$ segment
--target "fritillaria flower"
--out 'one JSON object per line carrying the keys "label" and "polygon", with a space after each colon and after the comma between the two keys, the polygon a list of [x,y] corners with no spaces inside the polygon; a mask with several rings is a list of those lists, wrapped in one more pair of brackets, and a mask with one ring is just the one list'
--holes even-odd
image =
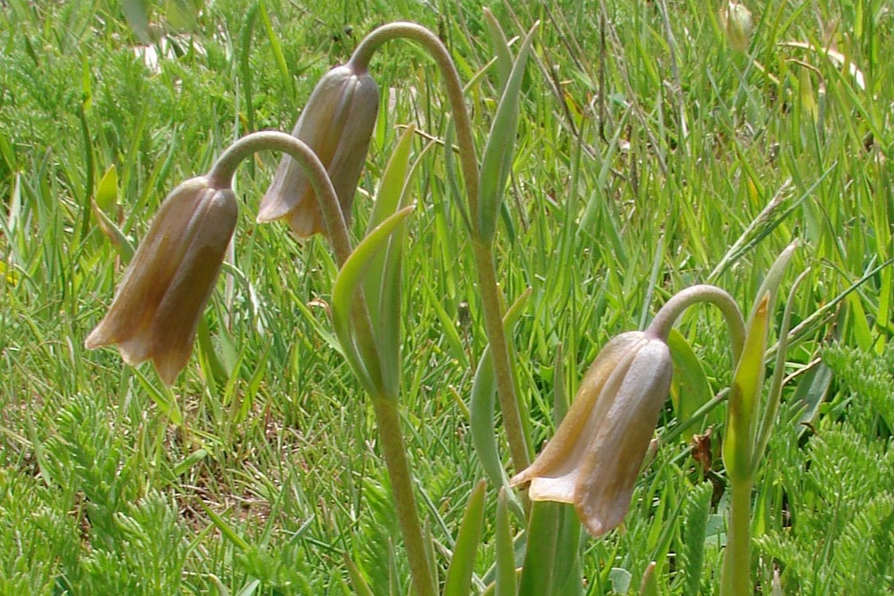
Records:
{"label": "fritillaria flower", "polygon": [[739,52],[744,52],[748,47],[752,32],[752,14],[744,5],[734,1],[730,1],[726,8],[721,8],[720,15],[721,22],[729,41],[734,49]]}
{"label": "fritillaria flower", "polygon": [[644,332],[628,332],[615,337],[601,351],[584,378],[573,403],[553,437],[532,465],[511,479],[512,486],[530,482],[529,497],[533,500],[554,501],[573,504],[579,518],[593,536],[600,536],[620,524],[628,510],[635,482],[670,387],[672,362],[669,350],[664,341]]}
{"label": "fritillaria flower", "polygon": [[[331,70],[319,81],[291,134],[308,144],[316,153],[330,176],[345,218],[347,222],[360,175],[364,165],[379,107],[379,91],[376,83],[367,71],[350,62]],[[281,160],[273,182],[263,197],[257,220],[261,223],[285,218],[298,237],[307,237],[324,230],[323,218],[313,189],[303,168],[287,155]]]}
{"label": "fritillaria flower", "polygon": [[90,349],[117,344],[124,360],[133,366],[151,359],[163,382],[172,384],[189,359],[199,320],[217,279],[226,250],[235,228],[238,207],[234,193],[228,188],[213,188],[208,177],[197,177],[183,183],[173,190],[163,203],[132,260],[107,315],[86,339],[85,346]]}

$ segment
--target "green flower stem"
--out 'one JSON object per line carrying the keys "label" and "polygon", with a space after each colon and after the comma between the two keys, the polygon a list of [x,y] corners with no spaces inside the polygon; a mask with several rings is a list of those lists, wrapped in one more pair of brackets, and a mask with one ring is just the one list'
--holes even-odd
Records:
{"label": "green flower stem", "polygon": [[304,168],[317,197],[323,214],[329,237],[339,265],[342,266],[352,252],[348,231],[337,196],[325,167],[316,154],[307,144],[289,134],[277,131],[262,131],[246,135],[230,145],[216,161],[208,175],[213,187],[229,187],[236,169],[242,160],[259,151],[266,150],[281,151],[290,155]]}
{"label": "green flower stem", "polygon": [[731,481],[731,497],[725,556],[723,562],[721,592],[721,596],[750,596],[753,592],[750,576],[751,558],[750,550],[751,546],[750,524],[751,504],[751,495],[753,480],[751,475],[747,478],[742,478],[737,481]]}
{"label": "green flower stem", "polygon": [[[352,251],[347,227],[335,192],[328,174],[315,152],[303,142],[289,134],[273,131],[251,133],[237,140],[218,158],[208,175],[212,186],[229,186],[236,169],[242,160],[260,150],[278,150],[287,153],[299,162],[308,175],[324,217],[330,241],[340,266],[344,265]],[[392,487],[393,495],[417,593],[421,596],[435,596],[436,590],[426,554],[421,526],[418,516],[398,413],[396,396],[374,396],[372,400],[384,456]],[[356,338],[362,350],[377,351],[369,313],[363,294],[358,292],[358,308],[353,311]],[[381,370],[367,371],[376,386],[383,387]],[[378,362],[378,357],[364,358],[365,363]]]}
{"label": "green flower stem", "polygon": [[491,347],[498,395],[514,467],[517,471],[527,468],[530,463],[530,451],[521,420],[506,337],[502,323],[503,315],[491,243],[479,240],[478,219],[478,194],[479,170],[470,122],[463,95],[463,89],[451,56],[439,39],[428,29],[413,23],[397,22],[375,29],[359,44],[349,62],[357,68],[366,70],[377,48],[390,40],[404,38],[414,40],[430,53],[441,72],[451,108],[459,149],[461,169],[466,189],[470,217],[472,240],[480,294],[482,298],[486,333]]}
{"label": "green flower stem", "polygon": [[523,427],[515,390],[515,385],[506,337],[503,325],[503,315],[493,256],[490,243],[472,241],[484,317],[485,329],[491,350],[498,398],[503,416],[503,422],[514,466],[517,471],[525,470],[531,463],[529,447]]}
{"label": "green flower stem", "polygon": [[742,354],[746,334],[744,321],[740,310],[733,298],[725,291],[715,286],[707,285],[697,285],[688,288],[674,295],[664,304],[648,327],[645,331],[666,342],[671,329],[684,310],[693,305],[700,302],[710,302],[720,309],[728,326],[735,367]]}
{"label": "green flower stem", "polygon": [[450,104],[459,148],[461,168],[469,200],[471,214],[477,213],[478,182],[479,174],[472,130],[463,95],[463,89],[459,76],[449,52],[436,35],[427,29],[415,23],[403,22],[395,22],[377,28],[364,38],[355,50],[348,64],[366,71],[373,55],[385,42],[400,38],[410,39],[417,42],[432,56],[442,75]]}
{"label": "green flower stem", "polygon": [[384,458],[386,463],[397,514],[402,533],[416,591],[419,596],[436,596],[436,588],[429,564],[412,486],[412,478],[407,459],[398,410],[398,400],[391,396],[374,396],[372,400]]}
{"label": "green flower stem", "polygon": [[[316,154],[307,144],[289,134],[277,131],[261,131],[246,135],[230,145],[216,161],[208,175],[213,187],[229,187],[237,167],[244,159],[259,151],[266,150],[283,151],[298,161],[308,175],[324,217],[329,239],[339,265],[343,266],[352,251],[348,230],[337,196],[325,167]],[[360,350],[369,354],[377,351],[368,309],[362,295],[358,297],[358,306],[353,315]],[[382,387],[382,370],[368,370],[368,374],[377,386]],[[372,358],[367,362],[374,362],[378,359]]]}

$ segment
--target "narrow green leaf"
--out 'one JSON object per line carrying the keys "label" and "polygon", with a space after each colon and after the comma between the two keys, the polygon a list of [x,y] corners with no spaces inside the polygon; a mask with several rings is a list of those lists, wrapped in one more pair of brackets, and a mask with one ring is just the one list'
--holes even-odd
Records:
{"label": "narrow green leaf", "polygon": [[176,478],[186,473],[191,468],[206,458],[208,453],[205,449],[199,448],[194,451],[175,465],[173,469],[173,473]]}
{"label": "narrow green leaf", "polygon": [[477,484],[471,495],[460,526],[448,570],[443,593],[444,596],[467,596],[470,592],[471,580],[475,565],[477,550],[481,540],[484,511],[485,481],[480,480]]}
{"label": "narrow green leaf", "polygon": [[[686,422],[705,404],[713,397],[713,392],[701,363],[685,338],[676,329],[672,329],[668,338],[668,344],[672,356],[674,371],[671,393],[672,400],[679,423]],[[700,430],[695,428],[694,433]]]}
{"label": "narrow green leaf", "polygon": [[462,197],[454,159],[453,143],[455,131],[453,127],[449,126],[445,134],[444,145],[444,158],[445,174],[448,190],[448,194],[452,202],[461,216],[465,229],[470,236],[472,231],[471,217],[476,214],[469,214],[469,207],[466,201]]}
{"label": "narrow green leaf", "polygon": [[643,575],[640,590],[640,596],[659,596],[660,592],[659,591],[658,581],[655,575],[656,562],[651,562],[647,567]]}
{"label": "narrow green leaf", "polygon": [[555,558],[552,583],[552,593],[564,596],[580,596],[583,592],[580,551],[580,540],[582,525],[572,506],[560,506],[558,514],[558,528],[555,551]]}
{"label": "narrow green leaf", "polygon": [[470,401],[470,429],[476,454],[485,472],[495,487],[508,486],[508,480],[499,455],[494,424],[494,397],[496,390],[496,386],[490,347],[486,347],[479,361],[475,374],[472,387]]}
{"label": "narrow green leaf", "polygon": [[873,336],[868,323],[865,310],[862,305],[860,297],[857,293],[852,293],[846,298],[851,314],[851,322],[850,329],[858,347],[864,351],[870,351],[873,344]]}
{"label": "narrow green leaf", "polygon": [[157,381],[151,381],[137,368],[132,368],[143,388],[162,413],[170,419],[171,423],[178,427],[182,425],[183,421],[176,399],[171,392],[164,384]]}
{"label": "narrow green leaf", "polygon": [[219,516],[201,499],[196,500],[211,520],[214,526],[218,528],[223,536],[237,547],[240,551],[244,552],[250,548],[250,544],[240,536]]}
{"label": "narrow green leaf", "polygon": [[291,79],[281,44],[274,30],[270,19],[266,10],[265,3],[260,0],[259,5],[261,18],[268,36],[271,50],[281,76],[283,84],[286,88],[290,99],[294,104],[295,95],[294,86]]}
{"label": "narrow green leaf", "polygon": [[532,503],[527,539],[527,545],[519,589],[519,596],[552,596],[552,583],[556,549],[559,509],[563,504],[544,501],[537,501]]}
{"label": "narrow green leaf", "polygon": [[495,587],[494,596],[517,596],[515,557],[515,552],[512,533],[508,511],[508,493],[506,489],[501,488],[498,497],[495,534],[495,560],[496,572],[494,585]]}
{"label": "narrow green leaf", "polygon": [[397,211],[401,199],[407,176],[410,155],[415,129],[414,125],[408,125],[399,139],[384,171],[383,172],[366,231],[367,235],[388,217]]}
{"label": "narrow green leaf", "polygon": [[240,45],[240,55],[239,60],[241,73],[242,85],[246,101],[247,126],[248,132],[255,131],[253,94],[252,83],[252,71],[250,62],[251,48],[255,25],[259,11],[259,3],[257,2],[250,6],[246,12],[244,21],[240,33],[241,44]]}
{"label": "narrow green leaf", "polygon": [[[381,363],[384,384],[389,394],[396,394],[400,384],[400,379],[401,277],[402,258],[406,234],[402,224],[390,237],[384,250],[379,250],[371,258],[364,278],[363,287],[369,310]],[[399,140],[384,172],[377,193],[368,227],[368,233],[390,216],[403,204],[414,130],[410,125]]]}
{"label": "narrow green leaf", "polygon": [[765,294],[756,307],[747,327],[747,335],[742,355],[736,369],[728,401],[728,416],[722,451],[724,464],[730,481],[744,481],[751,478],[752,470],[753,418],[762,385],[764,366],[764,356],[767,332],[769,294]]}
{"label": "narrow green leaf", "polygon": [[1,130],[0,133],[0,156],[2,156],[7,168],[11,172],[16,171],[16,156],[12,146]]}
{"label": "narrow green leaf", "polygon": [[95,202],[91,202],[92,211],[97,220],[98,226],[103,234],[110,242],[125,264],[129,263],[133,256],[135,250],[133,245],[127,237],[109,217],[97,206]]}
{"label": "narrow green leaf", "polygon": [[756,432],[756,440],[753,448],[752,469],[756,470],[770,437],[776,418],[781,398],[788,343],[788,336],[790,328],[792,311],[794,307],[796,289],[807,276],[809,270],[805,270],[795,281],[788,297],[778,336],[777,355],[772,378],[760,424]]}
{"label": "narrow green leaf", "polygon": [[496,396],[496,385],[490,347],[486,347],[477,366],[470,398],[470,429],[476,454],[486,474],[494,487],[504,489],[514,515],[521,520],[525,518],[521,505],[509,485],[509,480],[503,466],[499,453],[494,425],[494,407]]}
{"label": "narrow green leaf", "polygon": [[491,242],[496,231],[497,220],[503,198],[505,184],[510,172],[514,151],[518,123],[521,88],[525,67],[530,53],[534,34],[537,24],[530,31],[523,42],[497,110],[483,155],[479,186],[477,222],[477,235],[480,240]]}
{"label": "narrow green leaf", "polygon": [[381,364],[375,346],[357,346],[352,328],[352,311],[356,304],[356,298],[371,260],[378,251],[384,248],[391,235],[410,214],[414,208],[405,207],[386,219],[365,237],[359,244],[342,267],[334,284],[332,301],[333,325],[341,346],[352,368],[367,390],[374,395],[384,393],[384,387],[370,375],[370,370],[378,371]]}
{"label": "narrow green leaf", "polygon": [[201,316],[197,332],[197,342],[199,349],[199,358],[206,372],[205,378],[209,388],[213,392],[217,392],[217,386],[226,382],[229,375],[219,357],[212,341],[209,327],[205,316]]}
{"label": "narrow green leaf", "polygon": [[498,92],[502,94],[510,77],[513,66],[513,58],[505,35],[497,20],[493,14],[488,8],[484,8],[485,24],[490,43],[495,53],[499,85]]}
{"label": "narrow green leaf", "polygon": [[751,317],[759,307],[761,299],[768,293],[768,303],[771,305],[775,304],[777,291],[792,257],[797,246],[797,242],[793,242],[784,249],[772,265],[757,293]]}
{"label": "narrow green leaf", "polygon": [[373,593],[368,584],[358,569],[346,553],[343,558],[345,564],[353,587],[355,592],[359,596],[373,596]]}
{"label": "narrow green leaf", "polygon": [[118,194],[119,192],[117,171],[113,163],[106,171],[97,187],[94,201],[98,208],[99,208],[108,214],[118,201]]}
{"label": "narrow green leaf", "polygon": [[833,379],[833,372],[825,363],[821,362],[802,375],[790,402],[798,405],[802,412],[795,424],[800,433],[807,429],[807,425],[815,424],[821,405],[825,400]]}

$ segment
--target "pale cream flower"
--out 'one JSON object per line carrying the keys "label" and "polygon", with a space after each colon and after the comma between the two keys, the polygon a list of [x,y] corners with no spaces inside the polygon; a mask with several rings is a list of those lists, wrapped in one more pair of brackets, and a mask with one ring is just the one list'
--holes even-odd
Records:
{"label": "pale cream flower", "polygon": [[[309,145],[326,168],[338,197],[346,222],[349,218],[351,206],[365,160],[378,113],[379,93],[376,83],[365,69],[360,69],[351,63],[331,70],[319,81],[291,134]],[[314,191],[304,170],[296,161],[287,155],[281,160],[273,182],[263,197],[257,220],[262,223],[286,217],[296,236],[305,237],[325,231],[323,219]]]}
{"label": "pale cream flower", "polygon": [[738,52],[745,52],[748,47],[752,33],[752,15],[746,6],[737,2],[730,1],[726,7],[721,9],[720,14],[720,18],[731,46]]}
{"label": "pale cream flower", "polygon": [[200,318],[217,279],[227,247],[234,232],[238,209],[235,195],[229,188],[219,189],[211,187],[207,177],[198,177],[186,181],[173,190],[163,203],[133,258],[106,316],[87,338],[84,345],[89,349],[117,344],[124,360],[133,366],[151,359],[164,383],[172,384],[189,359]]}
{"label": "pale cream flower", "polygon": [[537,501],[554,501],[573,504],[579,518],[593,536],[600,536],[620,524],[628,510],[635,482],[670,387],[672,364],[669,349],[664,342],[642,332],[629,332],[617,336],[603,348],[585,376],[572,405],[553,437],[532,465],[510,480],[513,486],[530,482],[529,497]]}

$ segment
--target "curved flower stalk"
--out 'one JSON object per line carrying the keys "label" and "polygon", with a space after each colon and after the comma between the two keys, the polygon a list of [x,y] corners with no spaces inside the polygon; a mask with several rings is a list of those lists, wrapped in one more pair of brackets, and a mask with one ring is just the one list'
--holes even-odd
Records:
{"label": "curved flower stalk", "polygon": [[264,132],[246,136],[235,143],[219,158],[208,175],[187,180],[174,189],[164,201],[132,260],[106,316],[87,338],[84,346],[89,349],[116,344],[125,361],[134,366],[151,359],[164,383],[171,385],[188,362],[200,318],[214,287],[236,224],[238,205],[229,184],[238,163],[253,152],[263,149],[285,150],[309,172],[311,183],[317,194],[338,260],[343,264],[351,250],[346,229],[334,190],[322,165],[308,146],[286,133]]}
{"label": "curved flower stalk", "polygon": [[581,383],[576,397],[554,436],[532,465],[511,479],[512,486],[530,483],[529,496],[533,501],[553,501],[573,504],[580,520],[594,537],[599,536],[619,526],[628,510],[635,482],[651,440],[663,405],[669,394],[673,366],[667,340],[671,327],[684,309],[696,302],[711,301],[722,309],[730,329],[734,356],[739,359],[744,335],[742,317],[734,301],[722,290],[709,286],[696,286],[681,292],[666,303],[646,331],[624,333],[612,339],[600,352]]}
{"label": "curved flower stalk", "polygon": [[84,345],[89,349],[116,344],[127,364],[136,365],[151,359],[163,382],[172,384],[189,359],[200,317],[213,289],[235,227],[238,208],[234,194],[229,187],[213,185],[208,177],[197,177],[184,182],[173,190],[163,203],[148,232],[131,262],[107,315],[87,337]]}
{"label": "curved flower stalk", "polygon": [[[499,210],[503,197],[503,190],[511,167],[519,108],[519,98],[525,65],[532,50],[534,35],[537,25],[530,30],[523,41],[503,87],[502,95],[480,168],[476,152],[471,125],[458,72],[446,47],[431,31],[415,23],[395,22],[379,27],[366,36],[357,47],[349,63],[365,69],[378,49],[387,42],[401,38],[415,41],[432,57],[441,73],[451,111],[459,152],[460,166],[467,196],[468,211],[463,216],[471,240],[486,333],[492,354],[497,393],[512,459],[516,469],[523,469],[530,464],[529,444],[522,422],[521,406],[516,392],[514,374],[510,359],[510,350],[503,328],[503,309],[493,253],[493,244]],[[508,48],[504,47],[504,59],[509,53]]]}
{"label": "curved flower stalk", "polygon": [[[319,81],[292,132],[293,136],[306,143],[317,155],[327,170],[336,192],[345,220],[349,220],[352,202],[365,161],[379,107],[379,88],[365,67],[352,62],[329,71]],[[307,237],[325,230],[322,214],[307,174],[303,168],[286,154],[281,161],[273,181],[263,198],[257,220],[262,223],[284,218],[298,237]]]}

